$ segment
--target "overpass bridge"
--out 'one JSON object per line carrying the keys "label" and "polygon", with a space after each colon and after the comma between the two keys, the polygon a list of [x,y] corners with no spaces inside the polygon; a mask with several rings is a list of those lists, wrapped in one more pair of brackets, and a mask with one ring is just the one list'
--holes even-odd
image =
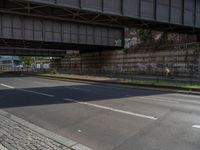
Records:
{"label": "overpass bridge", "polygon": [[124,37],[124,27],[132,27],[151,28],[157,30],[179,32],[193,34],[200,34],[200,0],[0,0],[0,46],[8,48],[4,50],[4,54],[10,50],[8,49],[16,49],[9,53],[15,52],[17,54],[19,48],[30,49],[28,50],[37,49],[45,49],[46,51],[57,50],[63,50],[62,55],[64,54],[66,50],[79,50],[84,51],[118,49],[123,48],[123,42],[116,44],[117,39],[123,41]]}

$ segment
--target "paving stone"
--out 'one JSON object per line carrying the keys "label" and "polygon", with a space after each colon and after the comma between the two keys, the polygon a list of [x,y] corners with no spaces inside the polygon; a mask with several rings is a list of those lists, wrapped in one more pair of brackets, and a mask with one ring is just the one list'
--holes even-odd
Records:
{"label": "paving stone", "polygon": [[20,124],[12,120],[9,115],[4,115],[0,114],[0,149],[5,150],[50,150],[73,150],[68,147],[57,142],[32,130],[31,129]]}

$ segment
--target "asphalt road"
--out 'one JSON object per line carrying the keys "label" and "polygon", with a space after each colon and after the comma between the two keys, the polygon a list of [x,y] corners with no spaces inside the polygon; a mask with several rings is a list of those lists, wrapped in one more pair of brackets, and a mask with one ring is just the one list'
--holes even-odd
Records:
{"label": "asphalt road", "polygon": [[145,90],[115,86],[104,84],[100,85],[74,82],[70,82],[60,81],[31,77],[12,75],[5,75],[0,77],[0,109],[2,109],[41,127],[78,142],[96,150],[200,150],[200,96],[150,90]]}

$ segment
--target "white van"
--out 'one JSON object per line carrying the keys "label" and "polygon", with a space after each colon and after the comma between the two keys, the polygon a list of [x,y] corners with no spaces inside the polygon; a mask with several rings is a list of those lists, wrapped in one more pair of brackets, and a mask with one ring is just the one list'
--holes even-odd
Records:
{"label": "white van", "polygon": [[23,67],[22,61],[18,58],[20,57],[14,56],[0,56],[0,67],[3,68],[7,68],[18,69],[22,69]]}

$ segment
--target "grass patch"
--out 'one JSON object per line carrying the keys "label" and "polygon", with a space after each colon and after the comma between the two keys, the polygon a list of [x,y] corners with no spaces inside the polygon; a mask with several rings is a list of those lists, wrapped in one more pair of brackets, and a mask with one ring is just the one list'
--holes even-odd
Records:
{"label": "grass patch", "polygon": [[158,80],[131,80],[127,82],[131,84],[135,85],[133,84],[142,85],[157,86],[168,87],[180,88],[191,89],[200,89],[200,85],[193,85],[189,83],[185,82],[174,81]]}
{"label": "grass patch", "polygon": [[[194,85],[188,82],[173,81],[163,80],[118,80],[113,82],[117,82],[127,84],[136,85],[147,86],[158,87],[175,88],[180,88],[190,90],[200,90],[200,84],[198,85],[199,84]],[[94,80],[94,81],[98,79],[103,78],[103,77],[90,76],[82,75],[67,74],[63,74],[55,72],[52,73],[43,74],[39,74],[41,75],[51,77],[71,78],[76,79],[81,79]]]}
{"label": "grass patch", "polygon": [[72,78],[81,77],[81,75],[77,75],[67,74],[53,73],[52,74],[50,73],[46,74],[39,74],[41,75],[53,77],[57,77],[68,78]]}

